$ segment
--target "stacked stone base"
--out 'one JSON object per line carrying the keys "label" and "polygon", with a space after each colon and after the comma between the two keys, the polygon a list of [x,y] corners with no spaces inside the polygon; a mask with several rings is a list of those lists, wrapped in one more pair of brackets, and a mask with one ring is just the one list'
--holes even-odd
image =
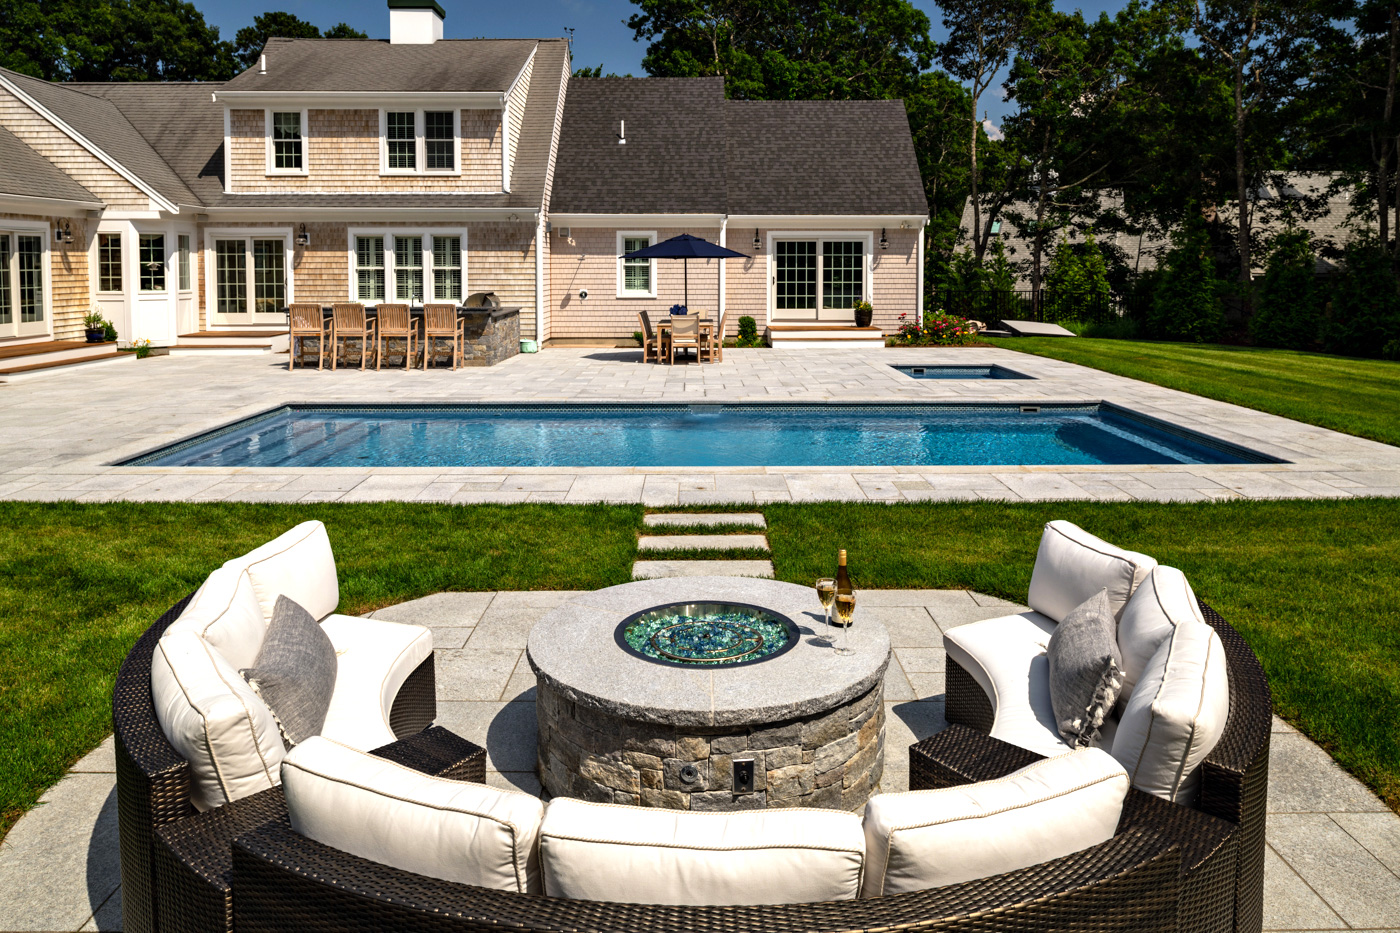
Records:
{"label": "stacked stone base", "polygon": [[464,366],[488,366],[493,365],[519,353],[520,337],[519,309],[470,310],[464,313],[465,325]]}
{"label": "stacked stone base", "polygon": [[[803,806],[858,811],[878,787],[883,771],[885,732],[882,680],[866,694],[820,714],[781,722],[724,727],[673,726],[627,719],[570,701],[539,679],[537,694],[539,737],[537,768],[542,785],[551,795],[603,802],[703,811]],[[751,758],[754,763],[754,789],[750,794],[733,792],[733,761]]]}

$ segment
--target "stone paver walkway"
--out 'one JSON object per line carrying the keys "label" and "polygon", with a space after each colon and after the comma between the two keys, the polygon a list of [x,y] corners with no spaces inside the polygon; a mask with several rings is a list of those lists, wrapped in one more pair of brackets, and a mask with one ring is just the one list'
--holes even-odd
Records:
{"label": "stone paver walkway", "polygon": [[[1371,930],[1400,931],[1400,819],[1313,743],[1276,718],[1271,750],[1264,928],[1269,931]],[[443,593],[380,610],[373,616],[428,625],[435,638],[440,724],[488,748],[488,783],[540,793],[534,772],[536,736],[533,677],[523,653],[528,631],[540,615],[576,594],[563,592],[504,592],[496,593]],[[0,931],[120,929],[120,901],[113,757],[110,738],[44,795],[42,804],[19,821],[0,846]],[[943,728],[944,659],[940,633],[953,626],[1022,610],[1013,604],[965,591],[859,591],[857,618],[878,619],[890,632],[895,654],[885,685],[888,753],[882,791],[907,789],[907,746]]]}
{"label": "stone paver walkway", "polygon": [[[30,499],[242,501],[641,502],[655,506],[711,502],[962,499],[1206,500],[1210,499],[1400,495],[1400,449],[1055,360],[998,349],[891,349],[866,350],[734,350],[723,363],[669,367],[640,363],[640,351],[556,349],[514,357],[492,368],[428,372],[292,371],[272,355],[157,357],[130,366],[89,368],[0,385],[0,498]],[[109,464],[286,403],[449,402],[900,402],[904,401],[1113,402],[1128,409],[1289,461],[1283,464],[1134,466],[918,467],[568,468],[132,468]],[[925,380],[902,375],[891,364],[989,364],[1000,362],[1035,378],[1028,380]]]}

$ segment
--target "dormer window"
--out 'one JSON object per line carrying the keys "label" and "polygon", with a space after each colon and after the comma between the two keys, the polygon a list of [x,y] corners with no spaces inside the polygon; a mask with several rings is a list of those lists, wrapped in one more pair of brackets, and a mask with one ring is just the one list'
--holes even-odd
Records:
{"label": "dormer window", "polygon": [[268,149],[267,158],[267,174],[307,174],[305,132],[307,115],[305,110],[299,111],[266,111]]}
{"label": "dormer window", "polygon": [[459,111],[416,110],[412,111],[381,111],[381,174],[459,174],[458,158],[461,136]]}

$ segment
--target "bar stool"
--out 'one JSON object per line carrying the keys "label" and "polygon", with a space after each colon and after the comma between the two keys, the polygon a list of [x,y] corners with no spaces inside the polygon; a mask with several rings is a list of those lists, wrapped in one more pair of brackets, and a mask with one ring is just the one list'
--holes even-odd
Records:
{"label": "bar stool", "polygon": [[288,370],[292,370],[297,355],[296,350],[298,338],[305,339],[313,337],[317,339],[318,370],[322,370],[327,348],[327,339],[331,337],[330,321],[324,319],[320,305],[312,303],[293,303],[289,308],[289,361]]}
{"label": "bar stool", "polygon": [[409,306],[405,304],[379,304],[377,308],[376,321],[377,335],[376,370],[380,370],[385,349],[385,344],[388,339],[403,339],[405,343],[405,370],[410,370],[413,351],[413,339],[416,328],[411,316]]}
{"label": "bar stool", "polygon": [[463,328],[465,323],[459,318],[457,307],[451,304],[424,304],[424,370],[428,370],[430,358],[434,350],[434,340],[448,339],[452,340],[452,370],[458,368],[463,349],[464,338]]}
{"label": "bar stool", "polygon": [[374,337],[375,329],[375,322],[367,318],[364,305],[359,303],[337,303],[333,305],[332,354],[332,370],[336,369],[340,341],[359,340],[361,344],[360,369],[364,370]]}

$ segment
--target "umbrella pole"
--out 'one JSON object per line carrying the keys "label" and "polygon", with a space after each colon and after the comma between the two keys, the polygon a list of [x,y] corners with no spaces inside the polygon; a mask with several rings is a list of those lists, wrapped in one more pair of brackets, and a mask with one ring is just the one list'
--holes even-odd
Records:
{"label": "umbrella pole", "polygon": [[684,291],[684,299],[688,313],[688,259],[683,258]]}

